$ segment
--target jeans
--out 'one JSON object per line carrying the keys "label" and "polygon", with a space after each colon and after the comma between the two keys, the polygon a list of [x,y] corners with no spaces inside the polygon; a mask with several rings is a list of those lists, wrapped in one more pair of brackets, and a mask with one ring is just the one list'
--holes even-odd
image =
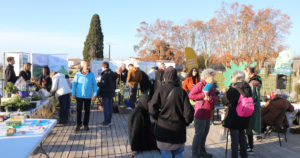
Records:
{"label": "jeans", "polygon": [[143,91],[142,94],[149,94],[147,93],[151,90],[147,89]]}
{"label": "jeans", "polygon": [[196,118],[194,119],[195,133],[192,145],[192,155],[195,156],[199,156],[204,153],[206,153],[205,145],[206,141],[206,138],[208,134],[210,127],[210,120],[208,119],[200,119]]}
{"label": "jeans", "polygon": [[91,99],[76,98],[78,99],[76,99],[77,103],[77,126],[81,126],[82,124],[82,112],[83,106],[84,104],[84,109],[85,111],[84,116],[84,120],[83,124],[84,126],[88,126],[90,114],[90,111]]}
{"label": "jeans", "polygon": [[238,158],[238,145],[240,145],[240,154],[241,158],[247,158],[247,144],[246,140],[245,131],[242,129],[230,129],[231,143],[232,156],[230,157],[234,158]]}
{"label": "jeans", "polygon": [[248,144],[249,148],[253,149],[254,147],[253,135],[247,135],[248,139]]}
{"label": "jeans", "polygon": [[60,112],[59,117],[60,115],[60,121],[63,122],[67,122],[68,120],[70,105],[71,100],[70,99],[70,94],[64,94],[66,95],[59,96],[58,99],[60,108]]}
{"label": "jeans", "polygon": [[137,91],[137,86],[132,86],[128,87],[130,88],[130,102],[131,108],[135,108],[136,99]]}
{"label": "jeans", "polygon": [[160,150],[161,152],[162,157],[165,158],[183,158],[184,146],[181,147],[175,150]]}
{"label": "jeans", "polygon": [[112,113],[112,102],[113,102],[112,98],[107,97],[103,97],[102,100],[104,112],[104,123],[107,124],[111,123]]}

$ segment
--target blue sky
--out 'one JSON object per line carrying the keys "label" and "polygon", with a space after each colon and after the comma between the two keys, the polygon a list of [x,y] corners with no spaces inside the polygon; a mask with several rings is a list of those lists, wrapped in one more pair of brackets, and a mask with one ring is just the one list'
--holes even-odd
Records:
{"label": "blue sky", "polygon": [[[100,15],[104,37],[104,49],[105,57],[108,53],[108,43],[111,43],[111,57],[117,59],[123,59],[137,55],[133,50],[133,46],[139,42],[136,36],[136,30],[142,20],[152,24],[158,17],[162,20],[171,20],[178,24],[182,23],[189,19],[206,21],[215,16],[215,11],[221,7],[221,1],[217,0],[150,0],[80,0],[51,0],[46,1],[36,0],[24,0],[15,1],[13,0],[5,1],[0,2],[0,52],[9,51],[20,51],[32,53],[68,53],[70,57],[82,57],[83,44],[89,29],[89,25],[92,15],[96,13]],[[293,24],[287,39],[290,49],[294,55],[300,55],[300,44],[297,43],[300,41],[300,8],[300,1],[296,0],[239,0],[239,4],[252,4],[256,10],[269,7],[279,9],[290,16]],[[229,3],[236,2],[231,0],[225,2]]]}

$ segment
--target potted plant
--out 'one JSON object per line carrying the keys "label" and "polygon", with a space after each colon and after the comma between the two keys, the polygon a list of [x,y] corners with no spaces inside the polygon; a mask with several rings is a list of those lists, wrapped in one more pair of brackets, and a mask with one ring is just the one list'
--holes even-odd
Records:
{"label": "potted plant", "polygon": [[18,89],[17,88],[12,82],[8,82],[7,84],[6,91],[9,98],[11,97],[11,94],[13,94],[17,93]]}

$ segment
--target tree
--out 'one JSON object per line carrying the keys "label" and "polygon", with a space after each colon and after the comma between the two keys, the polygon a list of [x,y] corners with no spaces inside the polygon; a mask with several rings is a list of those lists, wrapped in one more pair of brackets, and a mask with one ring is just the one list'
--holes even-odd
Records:
{"label": "tree", "polygon": [[84,43],[83,56],[84,60],[86,61],[90,61],[95,58],[103,58],[103,34],[102,32],[100,19],[98,14],[94,14],[91,20],[88,34]]}

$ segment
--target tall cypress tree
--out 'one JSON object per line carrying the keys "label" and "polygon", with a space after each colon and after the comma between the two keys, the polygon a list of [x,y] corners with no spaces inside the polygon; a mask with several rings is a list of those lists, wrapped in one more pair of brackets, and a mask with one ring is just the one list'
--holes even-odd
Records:
{"label": "tall cypress tree", "polygon": [[94,14],[91,20],[90,25],[89,32],[86,38],[84,45],[83,53],[83,57],[85,61],[90,61],[94,58],[103,58],[103,34],[102,32],[100,19],[98,14]]}

